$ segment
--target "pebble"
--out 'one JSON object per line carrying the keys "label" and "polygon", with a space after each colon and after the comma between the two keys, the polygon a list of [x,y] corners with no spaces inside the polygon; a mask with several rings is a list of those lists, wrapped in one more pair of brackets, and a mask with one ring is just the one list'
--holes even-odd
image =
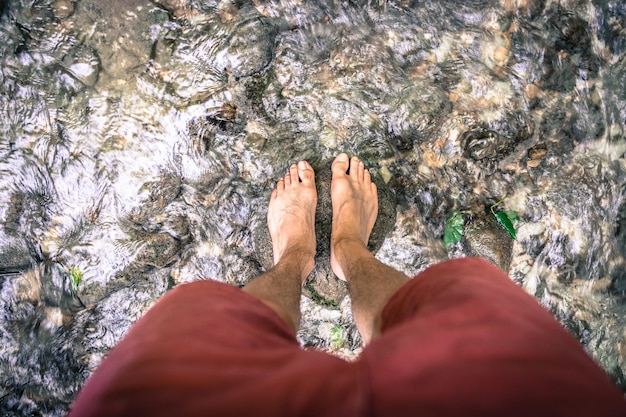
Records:
{"label": "pebble", "polygon": [[41,285],[40,272],[38,268],[34,268],[27,271],[21,276],[18,281],[18,295],[20,300],[35,304],[37,302],[41,299],[41,292],[42,290]]}
{"label": "pebble", "polygon": [[439,168],[445,164],[445,160],[432,149],[427,149],[422,152],[423,163],[424,162],[430,167],[435,168]]}
{"label": "pebble", "polygon": [[432,170],[429,168],[423,165],[420,165],[418,169],[419,174],[424,175],[422,176],[430,177],[432,173]]}
{"label": "pebble", "polygon": [[522,242],[527,239],[531,238],[535,236],[540,236],[545,232],[546,228],[545,224],[541,223],[520,222],[516,226],[517,237],[517,241]]}
{"label": "pebble", "polygon": [[64,317],[62,312],[60,308],[56,307],[46,307],[44,311],[45,317],[43,323],[43,327],[47,329],[52,332],[62,325]]}
{"label": "pebble", "polygon": [[55,16],[60,19],[66,19],[74,13],[74,3],[69,0],[58,0],[53,4],[54,12]]}
{"label": "pebble", "polygon": [[527,166],[531,168],[535,168],[539,166],[541,164],[541,160],[528,160],[527,162]]}
{"label": "pebble", "polygon": [[532,160],[536,160],[544,158],[547,154],[547,149],[545,145],[541,144],[533,147],[529,149],[528,154],[528,158]]}
{"label": "pebble", "polygon": [[540,91],[539,87],[537,85],[533,84],[527,84],[524,88],[524,96],[528,99],[533,99],[537,97]]}

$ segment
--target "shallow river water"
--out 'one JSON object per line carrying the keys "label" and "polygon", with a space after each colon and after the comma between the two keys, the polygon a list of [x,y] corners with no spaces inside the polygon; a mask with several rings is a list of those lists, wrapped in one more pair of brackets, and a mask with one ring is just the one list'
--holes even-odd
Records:
{"label": "shallow river water", "polygon": [[[84,381],[132,324],[171,287],[198,279],[215,279],[241,286],[267,268],[266,208],[274,183],[295,160],[308,159],[322,178],[329,161],[340,151],[359,155],[380,183],[385,203],[376,249],[378,258],[410,275],[446,258],[476,254],[496,262],[572,331],[621,388],[626,390],[626,158],[626,5],[620,0],[319,1],[81,0],[0,0],[0,415],[63,415]],[[349,359],[357,357],[361,343],[352,320],[345,288],[329,274],[327,250],[320,246],[316,270],[306,285],[299,338],[303,346],[314,346]],[[516,241],[491,218],[489,207],[506,197],[497,208],[518,213]],[[445,220],[458,211],[464,220],[464,238],[446,248],[443,242]],[[326,236],[328,224],[318,215],[318,236]]]}

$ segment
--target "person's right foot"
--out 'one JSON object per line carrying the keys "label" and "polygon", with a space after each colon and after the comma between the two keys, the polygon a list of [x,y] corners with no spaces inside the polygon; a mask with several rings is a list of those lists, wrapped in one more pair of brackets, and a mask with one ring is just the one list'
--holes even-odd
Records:
{"label": "person's right foot", "polygon": [[314,257],[316,249],[315,222],[315,210],[317,202],[317,195],[315,186],[314,171],[310,164],[304,160],[297,165],[293,164],[284,178],[280,179],[272,193],[268,209],[268,226],[272,240],[274,259],[275,264],[288,255],[295,256],[301,265],[301,273],[303,281],[314,267]]}
{"label": "person's right foot", "polygon": [[341,153],[335,159],[332,165],[331,197],[333,210],[331,241],[331,252],[330,261],[333,272],[341,279],[346,282],[347,278],[342,267],[344,255],[348,255],[356,247],[366,248],[369,237],[376,220],[378,209],[378,200],[376,184],[371,181],[370,173],[365,168],[363,163],[355,156],[350,159],[347,154]]}

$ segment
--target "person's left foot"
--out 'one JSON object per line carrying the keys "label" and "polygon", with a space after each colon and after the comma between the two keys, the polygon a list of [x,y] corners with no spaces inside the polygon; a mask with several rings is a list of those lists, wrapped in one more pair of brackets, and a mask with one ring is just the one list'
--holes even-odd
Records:
{"label": "person's left foot", "polygon": [[297,165],[293,164],[284,178],[280,179],[272,193],[268,209],[268,227],[272,240],[274,259],[275,264],[288,257],[295,260],[299,263],[303,281],[313,268],[316,246],[315,229],[315,211],[317,200],[313,168],[307,161],[302,161]]}

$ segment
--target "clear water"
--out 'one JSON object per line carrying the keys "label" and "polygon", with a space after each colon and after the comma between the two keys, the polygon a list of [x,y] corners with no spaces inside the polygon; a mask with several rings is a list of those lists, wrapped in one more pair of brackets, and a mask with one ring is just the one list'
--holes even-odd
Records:
{"label": "clear water", "polygon": [[[358,154],[389,183],[398,200],[396,225],[377,257],[411,275],[448,256],[442,242],[444,220],[453,209],[480,211],[507,195],[504,207],[519,213],[518,236],[512,247],[510,274],[574,332],[623,389],[626,371],[624,296],[626,289],[626,223],[624,163],[626,116],[626,6],[620,1],[475,0],[461,3],[450,1],[256,1],[112,0],[0,1],[0,234],[0,408],[4,415],[62,415],[89,373],[142,313],[170,288],[180,283],[208,277],[241,286],[263,270],[255,257],[254,229],[265,226],[266,204],[275,181],[293,161],[305,158],[318,165],[340,151]],[[330,308],[305,297],[301,341],[351,358],[358,354],[359,340],[346,303]],[[345,340],[338,342],[334,327],[341,326]],[[82,272],[82,281],[74,287],[75,271]]]}

